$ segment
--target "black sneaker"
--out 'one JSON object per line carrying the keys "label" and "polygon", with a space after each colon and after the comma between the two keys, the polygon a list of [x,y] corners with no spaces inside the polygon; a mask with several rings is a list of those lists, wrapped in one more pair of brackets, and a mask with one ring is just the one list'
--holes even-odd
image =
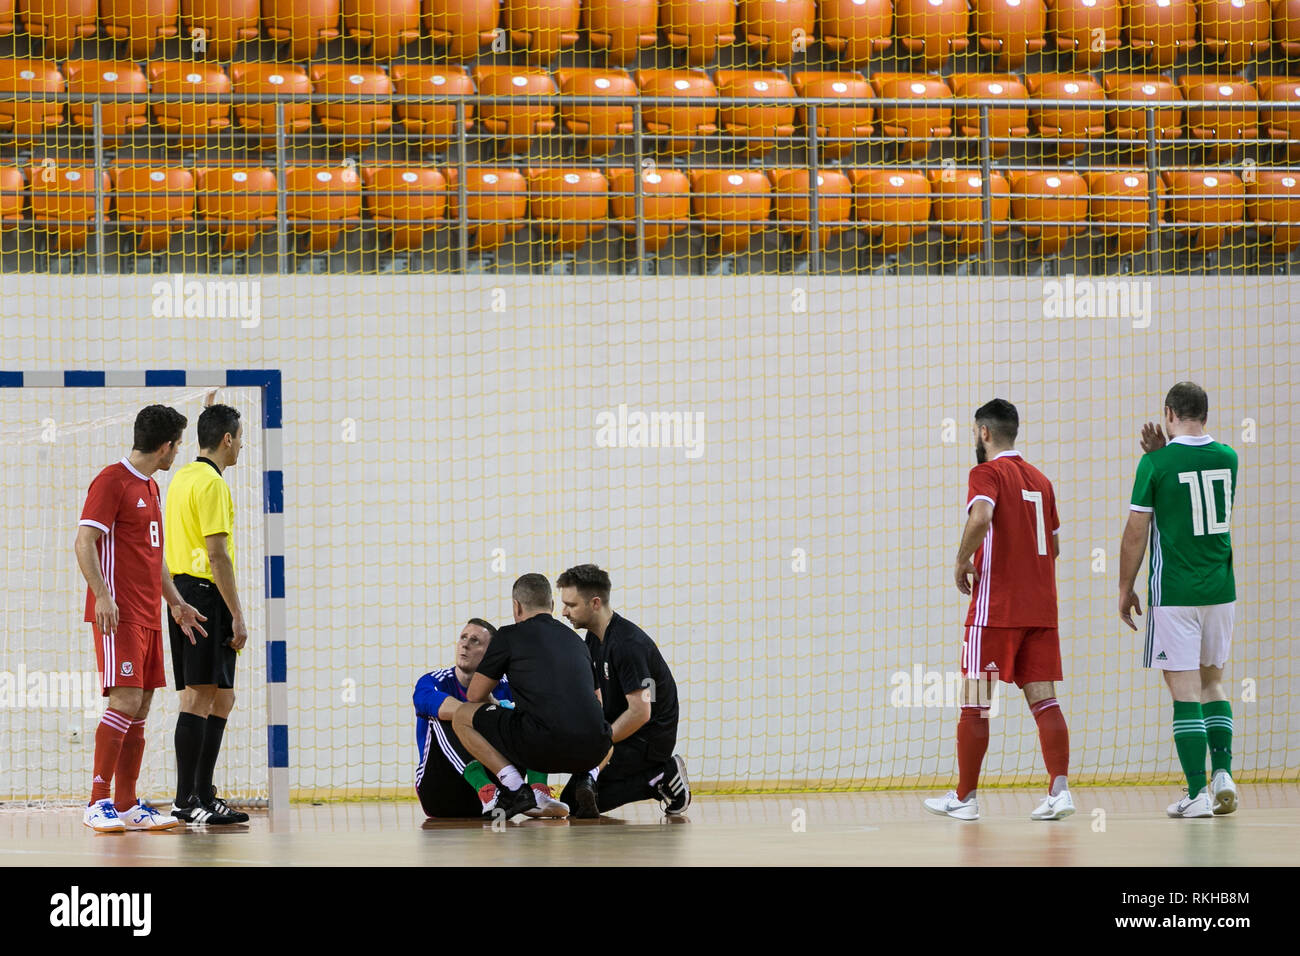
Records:
{"label": "black sneaker", "polygon": [[674,755],[668,762],[663,775],[656,787],[664,804],[665,815],[676,816],[682,814],[690,806],[691,796],[684,760],[678,755]]}
{"label": "black sneaker", "polygon": [[198,804],[193,801],[183,802],[175,799],[170,812],[172,816],[187,823],[194,822],[193,817],[194,812],[198,809]]}
{"label": "black sneaker", "polygon": [[[241,822],[238,814],[228,808],[222,809],[226,805],[207,802],[173,807],[172,814],[192,825],[222,825],[235,824]],[[248,817],[242,814],[244,822]]]}
{"label": "black sneaker", "polygon": [[594,819],[600,816],[594,781],[589,773],[583,773],[574,777],[572,817],[583,819]]}
{"label": "black sneaker", "polygon": [[496,807],[492,814],[493,819],[499,814],[507,823],[516,817],[524,814],[528,811],[537,809],[537,803],[532,787],[526,784],[515,790],[499,790]]}
{"label": "black sneaker", "polygon": [[250,820],[248,814],[230,807],[216,795],[216,791],[214,787],[210,793],[210,798],[205,807],[222,816],[229,817],[232,823],[246,823]]}

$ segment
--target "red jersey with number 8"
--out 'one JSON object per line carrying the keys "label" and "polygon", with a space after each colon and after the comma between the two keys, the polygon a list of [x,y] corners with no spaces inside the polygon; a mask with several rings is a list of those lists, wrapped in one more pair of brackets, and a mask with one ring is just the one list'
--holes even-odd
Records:
{"label": "red jersey with number 8", "polygon": [[974,588],[965,625],[991,627],[1057,627],[1058,619],[1053,534],[1061,528],[1052,484],[1043,473],[1023,459],[1018,452],[1010,449],[971,469],[968,482],[967,513],[977,499],[991,502],[994,515],[988,533],[973,559],[980,578]]}
{"label": "red jersey with number 8", "polygon": [[[120,623],[132,623],[156,630],[160,628],[162,595],[161,576],[163,555],[162,518],[159,487],[154,480],[135,469],[126,458],[102,470],[91,483],[79,524],[97,528],[104,533],[97,542],[101,573],[118,608]],[[85,621],[93,624],[95,603],[93,592],[88,587]]]}

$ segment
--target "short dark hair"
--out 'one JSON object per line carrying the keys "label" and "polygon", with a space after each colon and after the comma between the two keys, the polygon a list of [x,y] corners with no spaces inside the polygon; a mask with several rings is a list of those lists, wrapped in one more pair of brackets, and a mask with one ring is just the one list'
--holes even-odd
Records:
{"label": "short dark hair", "polygon": [[187,423],[187,418],[175,409],[159,404],[145,406],[136,416],[133,431],[133,450],[149,453],[157,452],[166,442],[179,442]]}
{"label": "short dark hair", "polygon": [[212,449],[218,447],[227,434],[237,435],[240,425],[240,413],[232,407],[224,404],[214,404],[204,409],[199,417],[197,424],[197,436],[200,449]]}
{"label": "short dark hair", "polygon": [[1195,420],[1205,424],[1208,417],[1208,396],[1203,388],[1189,380],[1175,384],[1167,393],[1164,403],[1179,420],[1188,421]]}
{"label": "short dark hair", "polygon": [[611,591],[611,580],[609,574],[594,564],[583,564],[568,569],[559,576],[556,583],[559,588],[573,587],[585,599],[599,597],[604,605],[608,605]]}
{"label": "short dark hair", "polygon": [[553,601],[550,583],[545,576],[539,573],[529,573],[523,575],[516,580],[512,588],[512,599],[524,607],[531,608],[548,608],[553,606]]}
{"label": "short dark hair", "polygon": [[1007,400],[998,398],[984,404],[975,412],[975,422],[977,426],[987,427],[993,437],[1001,443],[1014,443],[1018,434],[1019,419],[1016,407]]}
{"label": "short dark hair", "polygon": [[477,617],[473,617],[466,621],[467,625],[475,625],[487,631],[491,637],[495,638],[498,630],[492,624],[483,619]]}

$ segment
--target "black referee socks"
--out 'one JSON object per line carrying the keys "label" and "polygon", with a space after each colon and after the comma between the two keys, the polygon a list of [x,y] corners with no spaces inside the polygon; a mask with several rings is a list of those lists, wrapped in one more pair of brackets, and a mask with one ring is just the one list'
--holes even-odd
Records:
{"label": "black referee socks", "polygon": [[194,802],[196,773],[204,743],[207,720],[197,715],[183,712],[178,715],[174,739],[176,753],[177,775],[176,805],[187,806]]}

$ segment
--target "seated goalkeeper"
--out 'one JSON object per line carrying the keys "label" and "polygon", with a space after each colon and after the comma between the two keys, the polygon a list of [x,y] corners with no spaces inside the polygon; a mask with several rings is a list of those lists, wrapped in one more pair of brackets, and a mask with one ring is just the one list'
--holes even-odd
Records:
{"label": "seated goalkeeper", "polygon": [[[417,720],[416,732],[419,758],[416,774],[416,789],[424,811],[432,818],[469,818],[490,817],[500,784],[465,749],[456,736],[451,723],[452,716],[466,699],[467,688],[496,630],[493,625],[479,618],[471,618],[464,626],[457,641],[456,665],[426,674],[417,683],[413,697]],[[533,788],[538,807],[528,815],[538,817],[563,817],[568,815],[568,807],[553,798],[544,775],[529,772],[526,779]],[[493,691],[495,699],[505,706],[512,706],[513,697],[507,680],[503,679]]]}

